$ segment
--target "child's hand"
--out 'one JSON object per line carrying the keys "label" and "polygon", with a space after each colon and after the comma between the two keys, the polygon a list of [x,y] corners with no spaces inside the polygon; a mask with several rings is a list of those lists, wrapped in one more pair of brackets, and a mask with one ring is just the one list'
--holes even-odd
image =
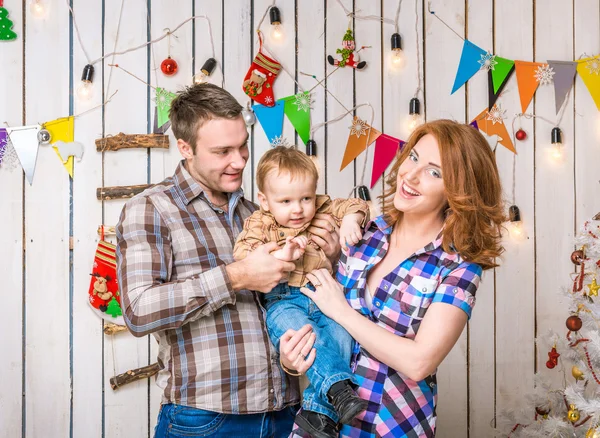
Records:
{"label": "child's hand", "polygon": [[360,225],[365,216],[361,213],[356,213],[354,214],[350,214],[343,217],[340,229],[340,244],[343,250],[347,250],[349,245],[354,245],[358,243],[362,238],[363,234]]}
{"label": "child's hand", "polygon": [[273,255],[277,258],[281,260],[288,261],[294,261],[300,258],[304,254],[308,241],[307,237],[301,236],[293,237],[289,236],[286,240],[284,247],[280,250],[275,252]]}

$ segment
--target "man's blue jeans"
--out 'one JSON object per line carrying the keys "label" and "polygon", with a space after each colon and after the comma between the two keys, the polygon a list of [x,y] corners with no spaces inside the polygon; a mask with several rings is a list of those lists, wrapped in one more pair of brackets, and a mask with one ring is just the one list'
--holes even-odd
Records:
{"label": "man's blue jeans", "polygon": [[[288,329],[298,330],[307,323],[311,325],[316,335],[315,345],[316,351],[316,358],[313,364],[306,373],[309,380],[309,385],[303,393],[302,405],[303,409],[327,415],[333,420],[337,422],[339,418],[334,408],[327,399],[327,394],[332,385],[343,380],[348,380],[357,386],[357,382],[350,368],[350,361],[353,344],[353,339],[343,327],[324,315],[310,299],[300,292],[300,288],[291,286],[286,283],[281,283],[275,288],[264,296],[264,305],[267,311],[267,327],[270,339],[278,351],[281,337]],[[312,288],[310,284],[306,286]]]}
{"label": "man's blue jeans", "polygon": [[225,437],[238,438],[254,437],[259,438],[287,438],[291,433],[298,406],[287,407],[283,410],[257,414],[225,414],[173,404],[166,404],[161,407],[155,431],[155,438]]}

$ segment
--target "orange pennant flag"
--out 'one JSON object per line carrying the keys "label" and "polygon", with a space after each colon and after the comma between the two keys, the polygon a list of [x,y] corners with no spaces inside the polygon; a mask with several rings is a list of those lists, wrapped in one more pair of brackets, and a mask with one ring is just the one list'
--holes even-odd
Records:
{"label": "orange pennant flag", "polygon": [[489,136],[496,135],[498,136],[498,142],[504,146],[513,153],[517,153],[513,143],[504,123],[504,115],[506,111],[501,108],[500,104],[495,104],[491,110],[485,109],[473,120],[477,122],[477,126],[479,130],[485,133]]}
{"label": "orange pennant flag", "polygon": [[350,134],[347,143],[340,170],[341,171],[381,135],[381,132],[373,128],[360,118],[355,116],[353,120],[352,126],[350,126]]}
{"label": "orange pennant flag", "polygon": [[539,85],[539,82],[536,73],[539,68],[548,64],[523,61],[515,61],[515,66],[517,81],[521,104],[522,112],[525,113]]}

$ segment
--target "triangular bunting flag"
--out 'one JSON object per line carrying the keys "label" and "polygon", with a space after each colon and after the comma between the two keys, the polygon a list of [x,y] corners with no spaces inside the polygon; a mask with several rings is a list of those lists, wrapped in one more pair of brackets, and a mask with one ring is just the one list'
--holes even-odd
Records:
{"label": "triangular bunting flag", "polygon": [[169,113],[172,101],[177,95],[165,89],[158,87],[156,90],[156,95],[155,99],[156,103],[156,110],[158,114],[157,118],[158,126],[161,127],[169,120]]}
{"label": "triangular bunting flag", "polygon": [[[510,68],[507,72],[502,74],[498,76],[494,76],[494,70],[488,70],[488,90],[489,108],[492,108],[505,86],[515,69],[513,61],[509,61],[512,63]],[[503,79],[503,83],[502,81],[497,88],[495,84],[499,83],[501,76]],[[504,59],[502,58],[496,57],[496,59]],[[502,66],[506,67],[507,63]],[[498,78],[495,81],[494,77]],[[498,66],[495,67],[498,68]]]}
{"label": "triangular bunting flag", "polygon": [[158,109],[155,107],[154,119],[153,124],[153,134],[165,134],[167,130],[171,127],[171,123],[169,120],[161,126],[158,125]]}
{"label": "triangular bunting flag", "polygon": [[494,68],[490,70],[492,74],[493,83],[494,89],[494,93],[498,93],[501,86],[503,86],[508,79],[512,71],[515,61],[496,56],[494,59],[497,63]]}
{"label": "triangular bunting flag", "polygon": [[355,116],[352,125],[349,127],[350,131],[340,170],[341,171],[381,135],[382,133],[369,125],[359,117]]}
{"label": "triangular bunting flag", "polygon": [[555,104],[556,114],[558,114],[570,89],[573,85],[575,76],[577,71],[577,62],[569,61],[555,61],[549,60],[548,63],[555,73],[553,78],[555,94]]}
{"label": "triangular bunting flag", "polygon": [[457,72],[451,94],[457,91],[463,85],[476,73],[481,69],[481,64],[478,62],[487,52],[465,39],[460,60]]}
{"label": "triangular bunting flag", "polygon": [[505,110],[502,110],[499,105],[495,105],[489,112],[488,109],[483,110],[473,121],[477,124],[479,130],[485,133],[489,136],[496,135],[499,137],[498,142],[504,146],[512,152],[516,154],[516,151],[509,134],[504,123],[504,117]]}
{"label": "triangular bunting flag", "polygon": [[370,188],[372,188],[395,157],[397,152],[403,146],[404,142],[389,135],[383,134],[376,139]]}
{"label": "triangular bunting flag", "polygon": [[283,125],[284,107],[285,105],[283,100],[277,100],[274,106],[269,107],[259,104],[253,105],[252,108],[264,131],[270,143],[271,143],[278,137],[282,136]]}
{"label": "triangular bunting flag", "polygon": [[477,121],[475,120],[473,120],[469,125],[473,127],[478,130],[479,130]]}
{"label": "triangular bunting flag", "polygon": [[[49,131],[51,137],[50,144],[54,145],[56,142],[61,141],[65,143],[70,143],[74,141],[74,116],[62,118],[56,120],[44,123],[42,127]],[[74,158],[73,156],[67,157],[62,157],[57,147],[54,146],[53,148],[59,158],[72,179],[73,177],[73,164]]]}
{"label": "triangular bunting flag", "polygon": [[4,128],[0,128],[0,166],[2,163],[3,159],[8,147],[8,134],[6,129]]}
{"label": "triangular bunting flag", "polygon": [[287,98],[279,99],[284,101],[284,112],[294,127],[304,144],[309,140],[310,134],[310,109],[311,97],[308,92],[301,92],[296,95],[285,97]]}
{"label": "triangular bunting flag", "polygon": [[31,125],[12,128],[7,128],[8,135],[25,173],[27,179],[30,185],[32,184],[36,163],[39,145],[38,138],[38,133],[41,129],[40,125]]}
{"label": "triangular bunting flag", "polygon": [[541,63],[524,61],[515,61],[515,65],[517,82],[520,99],[522,113],[525,113],[539,85],[539,81],[536,78],[536,70],[545,64]]}
{"label": "triangular bunting flag", "polygon": [[578,61],[577,71],[588,89],[599,110],[600,108],[600,54],[594,57],[582,59]]}

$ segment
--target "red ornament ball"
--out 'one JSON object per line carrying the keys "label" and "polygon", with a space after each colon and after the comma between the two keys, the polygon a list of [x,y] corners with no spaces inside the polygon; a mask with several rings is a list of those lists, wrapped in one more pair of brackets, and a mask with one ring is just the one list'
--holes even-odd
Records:
{"label": "red ornament ball", "polygon": [[517,140],[522,141],[523,141],[527,138],[527,134],[523,129],[519,129],[516,133],[515,135]]}
{"label": "red ornament ball", "polygon": [[572,331],[576,332],[580,330],[582,326],[582,320],[577,315],[573,315],[569,317],[568,317],[566,321],[566,325],[569,330]]}
{"label": "red ornament ball", "polygon": [[174,60],[169,56],[168,58],[162,61],[161,66],[161,70],[166,76],[170,76],[174,75],[177,71],[178,69],[178,65],[176,61]]}
{"label": "red ornament ball", "polygon": [[547,415],[549,414],[549,410],[546,410],[540,407],[536,407],[535,409],[537,414],[542,416]]}
{"label": "red ornament ball", "polygon": [[546,363],[547,368],[552,369],[557,365],[553,362],[554,361],[549,360]]}
{"label": "red ornament ball", "polygon": [[582,260],[584,259],[584,255],[583,250],[575,250],[571,255],[571,261],[576,265],[581,265]]}

